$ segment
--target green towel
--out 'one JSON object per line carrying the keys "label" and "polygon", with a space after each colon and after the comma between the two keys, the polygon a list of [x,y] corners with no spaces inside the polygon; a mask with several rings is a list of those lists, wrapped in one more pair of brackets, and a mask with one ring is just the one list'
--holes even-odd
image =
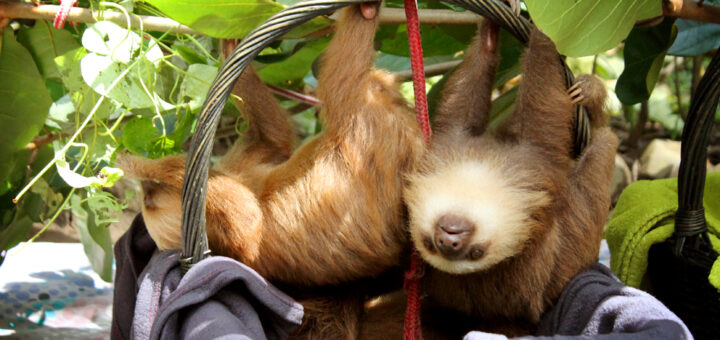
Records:
{"label": "green towel", "polygon": [[[674,216],[678,207],[677,196],[677,178],[650,181],[646,180],[636,182],[626,188],[621,195],[611,218],[605,234],[611,254],[610,262],[611,268],[622,281],[629,286],[641,288],[647,268],[648,253],[651,245],[661,242],[670,237],[674,230]],[[706,178],[703,204],[710,234],[710,238],[714,248],[720,252],[720,241],[717,237],[720,233],[720,173],[709,173]],[[720,290],[720,259],[715,261],[709,276],[710,283]]]}

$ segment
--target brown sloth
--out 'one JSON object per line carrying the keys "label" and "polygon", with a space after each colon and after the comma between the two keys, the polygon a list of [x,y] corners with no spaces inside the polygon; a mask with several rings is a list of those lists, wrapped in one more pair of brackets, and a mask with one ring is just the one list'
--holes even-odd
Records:
{"label": "brown sloth", "polygon": [[[445,85],[437,109],[434,138],[415,172],[410,175],[404,198],[408,206],[412,242],[423,258],[429,264],[422,280],[422,326],[426,338],[460,338],[471,329],[515,335],[532,334],[543,313],[554,303],[567,283],[578,273],[596,261],[610,202],[609,187],[618,140],[606,125],[603,107],[606,93],[599,80],[591,76],[581,76],[570,90],[566,90],[561,59],[552,42],[538,30],[533,31],[523,59],[524,73],[513,115],[494,131],[487,131],[491,101],[492,84],[498,63],[496,26],[485,23],[469,48],[466,58]],[[390,339],[401,337],[404,294],[394,294],[372,302],[363,322],[361,333],[363,338]],[[593,130],[593,139],[576,162],[571,157],[575,102],[587,107]]]}
{"label": "brown sloth", "polygon": [[[317,95],[321,103],[319,115],[324,131],[292,153],[293,132],[287,114],[252,70],[244,72],[233,91],[241,97],[249,128],[242,141],[237,143],[209,172],[206,212],[209,245],[214,254],[232,257],[248,265],[269,280],[300,286],[331,285],[376,275],[398,264],[408,239],[402,197],[405,175],[418,160],[425,148],[420,132],[411,110],[399,92],[392,74],[373,68],[374,51],[373,42],[378,20],[364,18],[368,12],[374,17],[377,9],[366,6],[344,8],[337,22],[337,29],[321,61]],[[143,216],[151,236],[161,249],[180,248],[181,189],[186,159],[183,155],[153,160],[124,155],[118,163],[129,177],[142,180],[144,197]]]}

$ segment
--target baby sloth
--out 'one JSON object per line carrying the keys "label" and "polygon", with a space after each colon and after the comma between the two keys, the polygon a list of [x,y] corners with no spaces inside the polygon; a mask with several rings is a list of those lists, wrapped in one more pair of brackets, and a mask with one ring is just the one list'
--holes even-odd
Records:
{"label": "baby sloth", "polygon": [[[485,22],[462,63],[444,87],[437,110],[434,139],[416,171],[410,175],[405,197],[408,206],[412,241],[424,260],[431,265],[423,279],[423,322],[428,329],[438,325],[447,330],[454,324],[459,336],[472,329],[502,332],[510,335],[531,334],[544,311],[552,305],[571,278],[597,260],[599,247],[610,204],[609,188],[617,140],[606,124],[603,108],[606,93],[599,80],[591,76],[581,76],[570,90],[566,90],[561,59],[552,42],[536,28],[532,33],[523,60],[524,72],[514,112],[496,131],[487,131],[491,101],[492,84],[498,63],[496,27]],[[588,110],[593,131],[593,139],[576,162],[571,158],[575,102],[584,105]]]}
{"label": "baby sloth", "polygon": [[[249,128],[242,141],[237,143],[209,172],[206,212],[209,244],[214,254],[232,257],[248,265],[269,280],[294,285],[309,286],[334,284],[376,275],[397,264],[407,241],[402,198],[404,176],[418,160],[424,147],[419,129],[410,109],[398,90],[393,75],[373,68],[373,43],[377,22],[362,16],[369,9],[352,6],[342,10],[337,29],[322,60],[316,96],[322,101],[318,115],[325,131],[292,153],[293,131],[288,121],[289,117],[251,69],[246,70],[233,89],[240,96]],[[127,156],[120,160],[121,167],[130,177],[142,180],[144,197],[143,217],[151,235],[161,249],[180,248],[181,190],[186,160],[182,155],[153,160]]]}

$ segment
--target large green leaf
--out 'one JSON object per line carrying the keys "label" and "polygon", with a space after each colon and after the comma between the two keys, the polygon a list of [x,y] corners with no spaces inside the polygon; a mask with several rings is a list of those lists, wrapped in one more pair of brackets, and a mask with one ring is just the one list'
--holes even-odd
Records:
{"label": "large green leaf", "polygon": [[[271,16],[286,7],[284,5],[267,0],[144,0],[162,11],[171,18],[196,30],[211,36],[221,38],[242,38],[254,28]],[[316,18],[289,33],[288,37],[299,37],[327,26],[331,23],[326,18]]]}
{"label": "large green leaf", "polygon": [[[127,122],[123,128],[121,142],[131,152],[153,158],[158,158],[165,155],[178,152],[181,145],[177,145],[175,141],[183,138],[185,136],[181,136],[172,135],[168,136],[161,133],[159,126],[155,126],[150,118],[143,116],[137,116]],[[189,123],[183,120],[177,126],[166,126],[166,128],[170,128],[187,130]],[[186,131],[180,131],[181,134]]]}
{"label": "large green leaf", "polygon": [[294,54],[280,62],[276,63],[270,64],[260,70],[259,74],[265,82],[275,85],[279,85],[285,87],[295,87],[302,84],[302,80],[310,71],[314,60],[323,52],[329,41],[329,38],[321,38],[306,43],[304,47]]}
{"label": "large green leaf", "polygon": [[180,87],[181,98],[185,99],[187,96],[189,107],[193,111],[202,107],[210,87],[218,71],[218,67],[204,64],[191,64],[188,68],[184,79]]}
{"label": "large green leaf", "polygon": [[[2,34],[2,47],[0,51],[0,104],[0,125],[4,129],[0,136],[0,160],[7,160],[17,151],[21,149],[36,136],[45,121],[50,105],[52,101],[45,87],[44,81],[30,53],[14,39],[12,30],[6,28]],[[5,181],[1,177],[0,181]]]}
{"label": "large green leaf", "polygon": [[18,209],[15,216],[10,224],[5,228],[0,231],[0,250],[6,250],[15,246],[26,238],[31,228],[33,223],[32,219],[23,212]]}
{"label": "large green leaf", "polygon": [[528,10],[535,24],[554,41],[560,53],[573,57],[594,55],[612,48],[625,39],[632,29],[636,21],[662,15],[661,0],[607,0],[603,1],[593,0],[525,0]]}
{"label": "large green leaf", "polygon": [[676,31],[673,26],[673,19],[667,17],[661,24],[653,27],[636,27],[628,37],[625,43],[624,55],[625,67],[616,84],[616,94],[622,103],[628,105],[638,103],[649,98],[657,81],[667,51],[673,41]]}
{"label": "large green leaf", "polygon": [[[87,49],[80,47],[55,58],[55,62],[63,83],[68,91],[68,98],[62,97],[57,100],[51,108],[49,121],[53,121],[50,125],[57,128],[62,127],[62,123],[68,123],[67,115],[75,112],[75,109],[84,116],[88,114],[101,96],[85,83],[81,70],[81,61],[87,54]],[[116,108],[116,102],[105,99],[94,116],[101,119],[107,118]],[[74,129],[74,125],[69,128]]]}
{"label": "large green leaf", "polygon": [[41,74],[46,78],[60,78],[54,59],[59,56],[64,54],[69,51],[81,46],[68,31],[53,28],[47,21],[37,21],[35,25],[31,28],[23,27],[18,34],[18,41],[26,47],[33,57],[38,67]]}
{"label": "large green leaf", "polygon": [[698,22],[684,19],[676,20],[676,25],[678,29],[678,37],[668,51],[668,55],[681,56],[695,56],[703,54],[720,47],[720,25],[715,24]]}
{"label": "large green leaf", "polygon": [[[112,243],[107,222],[99,219],[95,211],[91,209],[88,201],[83,201],[84,195],[75,195],[71,198],[72,210],[84,249],[87,256],[94,271],[104,280],[108,282],[112,281],[112,268],[113,256]],[[87,198],[92,200],[92,197]]]}

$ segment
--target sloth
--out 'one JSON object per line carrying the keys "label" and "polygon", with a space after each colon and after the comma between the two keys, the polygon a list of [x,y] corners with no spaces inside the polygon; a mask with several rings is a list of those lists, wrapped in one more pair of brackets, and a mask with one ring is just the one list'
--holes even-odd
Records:
{"label": "sloth", "polygon": [[[409,174],[404,196],[409,213],[409,225],[412,242],[428,265],[422,279],[422,326],[426,338],[460,338],[470,330],[480,330],[514,336],[532,334],[542,315],[556,300],[565,286],[573,277],[596,261],[610,202],[609,188],[617,140],[608,127],[603,109],[606,94],[602,83],[593,76],[580,76],[570,90],[566,90],[561,59],[553,43],[540,30],[534,29],[522,61],[524,72],[513,114],[493,131],[488,130],[492,86],[498,62],[496,25],[485,22],[468,50],[465,59],[443,88],[434,123],[434,138],[415,171]],[[391,294],[371,302],[362,324],[361,337],[371,339],[390,339],[402,336],[404,294]],[[575,103],[585,106],[589,114],[593,134],[591,142],[577,160],[571,158]]]}
{"label": "sloth", "polygon": [[[376,16],[378,3],[347,7],[340,13],[335,34],[322,58],[316,94],[321,102],[318,116],[325,131],[292,152],[294,134],[285,112],[253,70],[246,70],[234,87],[234,93],[242,98],[241,107],[249,126],[248,131],[209,172],[206,215],[209,246],[214,254],[231,257],[244,263],[269,280],[299,286],[331,285],[377,275],[398,264],[408,244],[406,218],[402,200],[405,174],[411,170],[425,149],[420,130],[409,106],[399,91],[393,75],[373,68],[373,41],[377,26]],[[143,191],[143,217],[151,236],[161,249],[181,248],[181,189],[186,160],[186,156],[172,156],[154,160],[125,155],[117,161],[128,177],[141,180]]]}

